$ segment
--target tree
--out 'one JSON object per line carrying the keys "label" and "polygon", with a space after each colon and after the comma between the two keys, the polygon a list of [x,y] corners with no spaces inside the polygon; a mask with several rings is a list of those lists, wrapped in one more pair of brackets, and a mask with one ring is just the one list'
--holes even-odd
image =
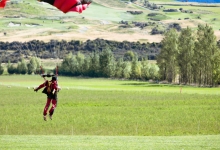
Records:
{"label": "tree", "polygon": [[16,73],[16,68],[13,64],[12,65],[10,61],[8,61],[7,70],[7,71],[9,74],[13,74]]}
{"label": "tree", "polygon": [[76,60],[76,65],[75,63],[76,67],[76,74],[78,75],[82,75],[84,71],[84,70],[83,66],[85,57],[84,56],[82,53],[78,52],[75,58]]}
{"label": "tree", "polygon": [[21,62],[18,62],[17,69],[17,73],[20,74],[26,74],[28,70],[25,60],[22,58]]}
{"label": "tree", "polygon": [[175,29],[171,29],[165,33],[165,36],[162,41],[162,46],[161,51],[157,57],[157,62],[158,66],[160,69],[159,74],[162,80],[166,80],[171,83],[171,82],[175,82],[175,80],[177,73],[177,61],[178,43],[178,35],[176,30]]}
{"label": "tree", "polygon": [[130,51],[127,51],[124,55],[123,59],[125,60],[123,61],[132,61],[135,57],[135,56],[134,52],[129,50]]}
{"label": "tree", "polygon": [[220,83],[220,50],[218,50],[213,57],[213,63],[214,61],[213,66],[213,84],[214,86]]}
{"label": "tree", "polygon": [[121,57],[116,63],[115,70],[115,74],[113,75],[117,78],[122,78],[123,76],[122,71],[123,73],[123,68],[122,67],[123,63],[123,59]]}
{"label": "tree", "polygon": [[122,78],[126,78],[126,79],[130,78],[131,70],[131,63],[126,61],[125,60],[122,64]]}
{"label": "tree", "polygon": [[99,58],[99,54],[96,50],[94,53],[93,51],[91,55],[90,56],[90,63],[89,72],[89,76],[94,77],[99,77],[100,67]]}
{"label": "tree", "polygon": [[197,40],[195,46],[195,62],[193,68],[195,71],[194,77],[196,81],[200,85],[206,85],[210,86],[215,84],[214,79],[215,73],[218,72],[219,61],[218,60],[219,54],[219,50],[217,46],[216,38],[213,31],[212,27],[211,27],[207,25],[200,25],[198,26],[197,35]]}
{"label": "tree", "polygon": [[37,69],[38,66],[39,68],[37,60],[35,57],[33,57],[29,60],[31,61],[27,64],[28,72],[27,70],[28,74],[30,74],[35,73]]}
{"label": "tree", "polygon": [[4,66],[3,68],[1,61],[0,64],[0,75],[2,75],[4,71]]}
{"label": "tree", "polygon": [[72,75],[71,68],[73,67],[71,67],[73,63],[73,54],[71,53],[69,53],[64,59],[61,65],[61,67],[59,67],[59,73],[65,75]]}
{"label": "tree", "polygon": [[195,40],[192,29],[188,27],[186,29],[182,29],[182,30],[179,36],[178,41],[178,50],[177,61],[179,69],[179,82],[181,83],[188,84],[192,83],[192,76],[193,72],[192,67],[194,58],[194,54]]}
{"label": "tree", "polygon": [[82,66],[83,69],[81,70],[83,70],[82,75],[87,76],[89,75],[90,59],[91,58],[87,57],[84,59],[84,62]]}
{"label": "tree", "polygon": [[100,66],[100,70],[101,76],[106,77],[112,77],[114,72],[114,56],[111,50],[107,48],[108,49],[103,50],[100,55],[99,60]]}
{"label": "tree", "polygon": [[139,62],[138,61],[138,56],[137,56],[132,60],[131,65],[131,77],[129,78],[136,79],[140,79],[141,77],[141,67]]}
{"label": "tree", "polygon": [[159,69],[157,65],[155,64],[151,64],[149,70],[149,79],[153,79],[154,80],[158,79],[158,71]]}
{"label": "tree", "polygon": [[146,80],[153,79],[153,80],[158,79],[158,73],[159,69],[157,65],[152,63],[148,63],[150,62],[146,59],[146,56],[141,62],[141,78]]}
{"label": "tree", "polygon": [[148,61],[149,60],[142,60],[141,63],[141,78],[146,80],[149,79],[149,73],[150,65]]}

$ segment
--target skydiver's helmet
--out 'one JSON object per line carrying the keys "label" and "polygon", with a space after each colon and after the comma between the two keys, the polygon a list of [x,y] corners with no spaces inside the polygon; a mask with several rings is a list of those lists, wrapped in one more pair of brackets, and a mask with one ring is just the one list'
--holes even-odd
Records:
{"label": "skydiver's helmet", "polygon": [[57,81],[57,77],[55,76],[53,76],[52,79],[52,81]]}

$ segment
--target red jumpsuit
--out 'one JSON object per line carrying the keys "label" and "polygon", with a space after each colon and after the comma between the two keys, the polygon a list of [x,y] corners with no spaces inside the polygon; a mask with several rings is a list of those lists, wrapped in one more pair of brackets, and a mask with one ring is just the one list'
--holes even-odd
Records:
{"label": "red jumpsuit", "polygon": [[[47,94],[47,101],[45,106],[44,109],[43,113],[44,117],[47,115],[48,108],[50,107],[50,103],[52,102],[52,106],[49,111],[50,118],[52,119],[52,116],[57,105],[57,93],[59,89],[58,90],[58,85],[56,80],[52,80],[50,81],[46,80],[43,84],[39,85],[35,90],[36,91],[44,87],[46,88],[42,91],[42,92],[46,94]],[[50,87],[50,91],[47,91],[47,88]]]}

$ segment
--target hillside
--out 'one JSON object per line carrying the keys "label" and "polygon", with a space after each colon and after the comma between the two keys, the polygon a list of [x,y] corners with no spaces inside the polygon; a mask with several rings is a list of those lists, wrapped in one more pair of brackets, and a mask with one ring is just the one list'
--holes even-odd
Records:
{"label": "hillside", "polygon": [[[102,39],[120,41],[127,41],[134,42],[132,41],[147,42],[160,42],[164,38],[162,34],[150,35],[153,28],[163,31],[167,30],[167,29],[171,23],[178,23],[183,28],[188,27],[196,28],[199,23],[212,25],[218,40],[220,39],[220,33],[218,25],[220,24],[220,5],[216,4],[212,7],[214,5],[166,1],[155,1],[149,1],[150,6],[151,5],[163,6],[159,9],[153,9],[146,6],[143,1],[137,1],[134,3],[127,3],[114,0],[95,0],[86,11],[81,14],[75,13],[69,13],[65,14],[48,4],[44,3],[40,3],[35,0],[11,0],[4,9],[0,10],[0,33],[1,31],[0,37],[1,41],[6,42],[19,41],[24,42],[36,39],[37,40],[50,41],[51,39],[62,40],[82,40],[80,41],[93,40],[98,38]],[[149,24],[146,26],[139,26],[135,24],[135,22]],[[167,12],[163,10],[174,9],[179,10],[176,12]],[[141,11],[141,14],[133,14],[129,12]],[[187,11],[185,12],[179,12],[180,8]],[[121,21],[127,21],[126,25]]]}

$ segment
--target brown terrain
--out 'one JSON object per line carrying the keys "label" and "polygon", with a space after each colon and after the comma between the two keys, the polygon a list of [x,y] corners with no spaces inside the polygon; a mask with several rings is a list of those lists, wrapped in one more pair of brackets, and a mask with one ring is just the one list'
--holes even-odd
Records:
{"label": "brown terrain", "polygon": [[[79,27],[79,29],[70,31],[68,32],[62,32],[57,29],[49,28],[43,28],[29,27],[29,29],[25,30],[16,30],[8,32],[5,36],[2,32],[0,36],[1,41],[7,42],[18,41],[23,42],[33,40],[39,40],[48,41],[52,39],[61,40],[80,40],[85,41],[89,39],[89,40],[93,40],[98,38],[102,39],[120,41],[124,41],[126,40],[132,42],[132,41],[153,42],[159,42],[163,39],[163,35],[160,34],[156,35],[150,35],[149,30],[142,30],[139,28],[132,28],[133,32],[130,33],[125,31],[120,33],[116,32],[111,32],[111,30],[97,30],[97,25],[91,26],[86,26],[84,25]],[[175,22],[179,23],[182,28],[186,28],[188,26],[194,28],[192,27],[197,27],[199,23],[203,23],[201,21],[181,20],[175,20]],[[218,30],[214,32],[218,40],[220,40],[220,31]],[[166,24],[174,22],[173,20],[166,20],[162,22]],[[53,34],[43,34],[49,32],[47,31],[53,32]],[[101,24],[103,25],[99,25],[101,29],[101,27],[105,26],[105,23]],[[13,26],[11,23],[9,26]]]}

